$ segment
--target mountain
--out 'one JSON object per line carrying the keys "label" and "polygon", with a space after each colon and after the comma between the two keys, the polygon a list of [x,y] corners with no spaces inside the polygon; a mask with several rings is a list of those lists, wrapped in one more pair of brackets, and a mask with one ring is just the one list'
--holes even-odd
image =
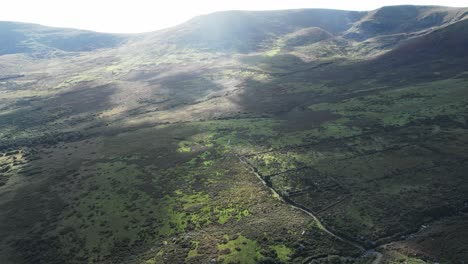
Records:
{"label": "mountain", "polygon": [[197,17],[177,27],[157,33],[150,39],[167,43],[194,48],[238,51],[245,52],[253,51],[271,43],[276,37],[301,29],[309,27],[319,27],[327,31],[335,33],[348,29],[352,22],[361,16],[361,12],[355,12],[332,10],[310,9],[305,9],[301,10],[275,11],[252,12],[246,11],[233,11],[221,12]]}
{"label": "mountain", "polygon": [[465,9],[441,7],[429,6],[388,6],[369,12],[347,32],[348,37],[360,39],[368,38],[380,35],[396,34],[423,31],[442,26],[465,19],[468,15],[467,10]]}
{"label": "mountain", "polygon": [[267,11],[228,11],[199,16],[172,28],[141,34],[119,35],[10,22],[0,22],[0,263],[314,263],[462,263],[467,261],[468,165],[468,67],[468,9],[431,6],[392,6],[364,12],[318,9]]}
{"label": "mountain", "polygon": [[33,53],[37,55],[42,56],[52,53],[92,51],[98,49],[116,47],[121,44],[126,40],[126,36],[122,35],[114,35],[81,30],[56,28],[47,27],[39,25],[31,24],[0,21],[0,55],[20,53]]}
{"label": "mountain", "polygon": [[[464,48],[468,43],[468,38],[466,33],[468,33],[468,20],[463,20],[440,29],[435,30],[429,34],[416,37],[406,41],[393,50],[384,55],[382,59],[396,59],[401,58],[399,64],[429,62],[444,59],[465,59],[468,55],[468,51]],[[390,65],[395,65],[393,61]]]}
{"label": "mountain", "polygon": [[282,11],[265,11],[261,12],[235,11],[220,12],[197,17],[179,26],[163,31],[157,32],[151,37],[151,41],[173,44],[183,47],[222,50],[231,50],[243,52],[250,52],[271,45],[275,40],[293,32],[315,27],[330,33],[335,36],[343,36],[347,39],[361,41],[377,36],[403,34],[418,34],[468,18],[467,9],[430,6],[391,6],[368,12],[362,12],[316,9],[306,9]]}

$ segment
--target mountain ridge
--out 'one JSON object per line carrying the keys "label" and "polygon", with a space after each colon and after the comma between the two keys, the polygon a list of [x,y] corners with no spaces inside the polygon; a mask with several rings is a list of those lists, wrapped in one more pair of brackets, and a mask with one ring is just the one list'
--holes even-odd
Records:
{"label": "mountain ridge", "polygon": [[0,21],[0,55],[20,53],[33,53],[39,56],[49,56],[55,53],[92,51],[98,49],[115,47],[122,43],[125,39],[124,34],[117,34],[99,33],[87,30],[81,30],[69,28],[60,28],[43,26],[38,24],[24,23],[18,22]]}
{"label": "mountain ridge", "polygon": [[[12,43],[0,43],[4,46],[0,54],[32,52],[36,49],[42,52],[63,51],[90,51],[102,48],[116,48],[126,43],[143,39],[156,45],[173,45],[188,48],[198,48],[216,51],[224,51],[235,50],[245,52],[251,52],[271,46],[278,38],[309,27],[317,27],[337,37],[340,36],[353,41],[361,42],[377,36],[422,32],[428,33],[434,28],[448,25],[468,18],[468,8],[456,8],[437,6],[409,6],[389,6],[370,11],[353,11],[326,9],[301,9],[266,11],[221,11],[195,17],[182,24],[173,27],[152,32],[133,34],[120,34],[100,33],[91,31],[48,27],[35,24],[8,22],[0,22],[0,31],[3,41],[17,39]],[[391,17],[392,27],[385,21],[386,17]],[[7,50],[11,46],[16,46],[18,50]],[[387,28],[382,28],[383,23]],[[63,50],[66,46],[69,50]]]}

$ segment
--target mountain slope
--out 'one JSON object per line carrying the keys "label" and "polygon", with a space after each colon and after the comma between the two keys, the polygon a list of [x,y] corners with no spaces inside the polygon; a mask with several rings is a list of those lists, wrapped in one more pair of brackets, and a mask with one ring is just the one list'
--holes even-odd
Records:
{"label": "mountain slope", "polygon": [[452,8],[432,6],[388,6],[369,12],[346,33],[348,37],[360,39],[365,39],[379,35],[383,35],[416,32],[442,26],[468,18],[468,9]]}
{"label": "mountain slope", "polygon": [[38,55],[42,55],[57,52],[77,52],[90,51],[103,48],[111,48],[123,43],[127,38],[122,35],[114,35],[81,30],[52,28],[33,24],[8,22],[4,22],[0,21],[0,55],[20,53],[33,53]]}
{"label": "mountain slope", "polygon": [[381,60],[391,60],[387,62],[392,66],[397,66],[409,63],[419,63],[435,61],[443,59],[465,59],[468,55],[468,50],[465,48],[468,44],[468,19],[466,19],[434,31],[429,34],[409,39],[393,50],[382,56]]}
{"label": "mountain slope", "polygon": [[181,47],[225,51],[251,52],[261,49],[265,49],[274,44],[277,39],[285,35],[303,29],[313,27],[319,28],[336,36],[341,36],[353,40],[361,41],[378,36],[401,34],[405,33],[404,39],[414,34],[418,34],[462,20],[468,17],[468,9],[431,6],[391,6],[367,12],[358,12],[316,9],[308,9],[281,11],[266,11],[260,12],[238,11],[220,12],[195,18],[179,26],[148,35],[149,41],[153,43],[175,45]]}
{"label": "mountain slope", "polygon": [[365,13],[357,12],[330,10],[307,9],[301,10],[277,11],[250,12],[248,11],[237,11],[221,12],[198,17],[191,20],[177,27],[162,32],[158,32],[151,37],[151,41],[173,44],[183,47],[200,48],[219,50],[229,50],[245,52],[254,51],[261,48],[265,45],[269,45],[276,37],[293,32],[299,29],[310,27],[319,27],[334,34],[339,33],[347,29]]}

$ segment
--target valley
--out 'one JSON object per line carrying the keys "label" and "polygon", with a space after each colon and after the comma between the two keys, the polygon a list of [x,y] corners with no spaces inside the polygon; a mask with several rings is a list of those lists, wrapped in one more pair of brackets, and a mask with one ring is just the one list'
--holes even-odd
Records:
{"label": "valley", "polygon": [[118,35],[0,22],[0,263],[333,263],[463,263],[467,261],[468,165],[468,9],[425,6],[393,6],[365,12],[311,9],[254,12],[244,11],[221,12],[198,17],[176,27],[144,34]]}

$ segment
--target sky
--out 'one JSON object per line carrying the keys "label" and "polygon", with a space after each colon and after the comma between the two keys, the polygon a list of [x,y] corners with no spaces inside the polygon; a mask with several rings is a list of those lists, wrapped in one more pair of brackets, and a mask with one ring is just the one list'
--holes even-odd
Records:
{"label": "sky", "polygon": [[135,33],[152,31],[173,26],[184,22],[195,16],[223,10],[268,10],[306,8],[324,8],[348,10],[370,10],[389,5],[411,4],[418,5],[439,5],[459,7],[468,7],[468,0],[370,0],[364,1],[354,0],[222,0],[101,0],[1,0],[0,21],[15,21],[36,23],[49,26],[78,28],[102,32],[119,33]]}

